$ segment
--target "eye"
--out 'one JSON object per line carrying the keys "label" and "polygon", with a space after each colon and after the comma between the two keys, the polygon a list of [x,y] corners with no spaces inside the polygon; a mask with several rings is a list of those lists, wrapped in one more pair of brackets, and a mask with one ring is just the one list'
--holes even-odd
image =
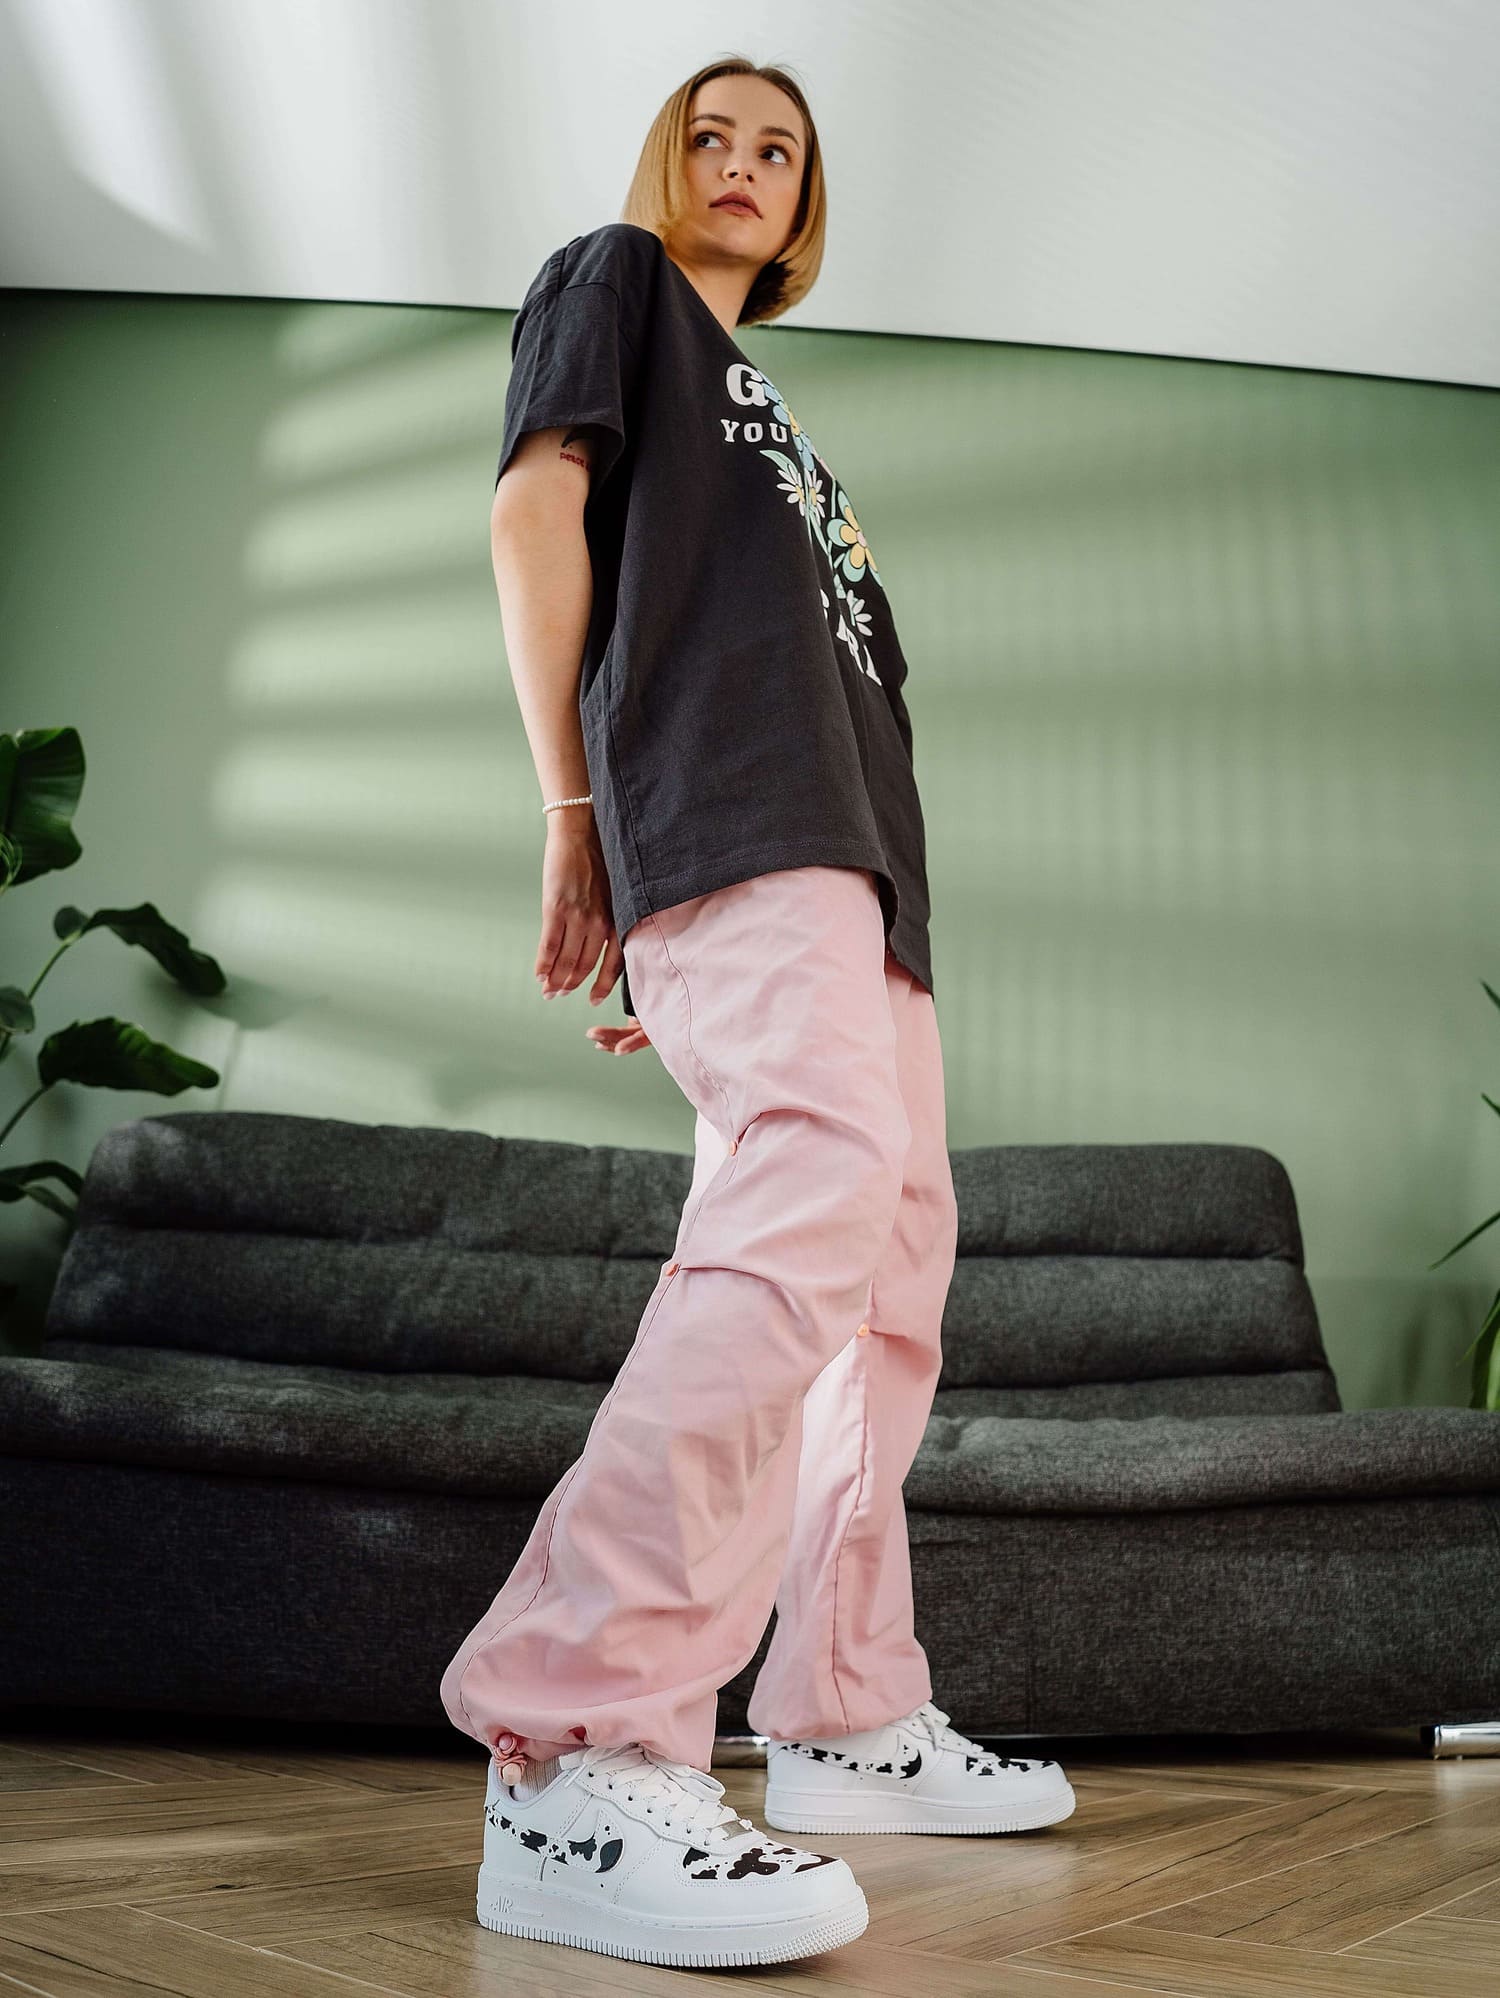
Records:
{"label": "eye", "polygon": [[703,139],[721,139],[722,135],[712,130],[706,130],[696,135],[693,142],[695,146],[699,145]]}
{"label": "eye", "polygon": [[772,152],[780,153],[784,162],[790,164],[790,156],[786,153],[785,149],[773,143],[764,150]]}

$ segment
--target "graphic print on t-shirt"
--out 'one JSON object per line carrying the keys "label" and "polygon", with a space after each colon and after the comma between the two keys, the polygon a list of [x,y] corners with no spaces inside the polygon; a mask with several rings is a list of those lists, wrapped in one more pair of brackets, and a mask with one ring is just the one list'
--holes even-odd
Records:
{"label": "graphic print on t-shirt", "polygon": [[[811,541],[822,557],[837,600],[836,612],[826,589],[819,592],[835,638],[849,650],[859,671],[878,685],[882,684],[866,641],[872,625],[863,599],[849,584],[867,580],[883,588],[873,556],[848,497],[816,450],[782,393],[763,371],[736,361],[726,372],[726,388],[736,404],[770,410],[769,421],[784,430],[796,453],[795,460],[785,450],[761,447],[760,455],[770,461],[780,474],[779,493],[802,513]],[[726,440],[733,441],[736,430],[746,426],[746,419],[723,418]],[[825,507],[826,493],[832,491],[832,502]]]}

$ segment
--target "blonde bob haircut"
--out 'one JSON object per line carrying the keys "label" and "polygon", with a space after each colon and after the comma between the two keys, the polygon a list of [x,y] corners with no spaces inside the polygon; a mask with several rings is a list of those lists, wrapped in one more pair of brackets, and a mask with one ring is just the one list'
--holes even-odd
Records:
{"label": "blonde bob haircut", "polygon": [[758,66],[745,57],[732,56],[704,65],[667,98],[648,130],[619,220],[647,228],[667,242],[686,211],[688,127],[694,95],[703,84],[723,75],[757,75],[779,88],[795,103],[804,121],[806,140],[802,185],[791,238],[782,254],[763,265],[749,291],[737,323],[743,325],[770,322],[795,306],[811,289],[821,266],[826,225],[825,182],[815,125],[800,85],[779,65]]}

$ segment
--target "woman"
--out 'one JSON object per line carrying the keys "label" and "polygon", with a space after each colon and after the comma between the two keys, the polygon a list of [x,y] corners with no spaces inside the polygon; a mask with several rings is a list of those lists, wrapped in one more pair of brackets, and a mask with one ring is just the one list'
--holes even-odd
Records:
{"label": "woman", "polygon": [[588,1030],[617,1055],[652,1045],[697,1112],[695,1172],[674,1247],[580,1455],[546,1500],[516,1566],[443,1675],[446,1712],[492,1751],[478,1914],[488,1926],[652,1961],[717,1965],[795,1957],[851,1940],[867,1923],[865,1899],[847,1863],[769,1838],[726,1806],[710,1773],[718,1689],[754,1655],[774,1604],[777,1625],[747,1711],[769,1742],[766,1821],[782,1830],[1000,1832],[1065,1818],[1075,1799],[1056,1763],[994,1757],[946,1726],[914,1628],[902,1484],[924,1432],[941,1364],[940,1328],[957,1233],[929,952],[924,835],[901,687],[907,673],[877,566],[849,499],[775,385],[735,344],[736,326],[773,320],[808,293],[822,259],[824,188],[815,130],[802,91],[784,71],[734,59],[708,65],[668,99],[648,135],[621,219],[549,256],[517,312],[491,535],[507,648],[548,817],[537,977],[549,999],[592,979],[594,1005],[626,974],[626,1025]]}

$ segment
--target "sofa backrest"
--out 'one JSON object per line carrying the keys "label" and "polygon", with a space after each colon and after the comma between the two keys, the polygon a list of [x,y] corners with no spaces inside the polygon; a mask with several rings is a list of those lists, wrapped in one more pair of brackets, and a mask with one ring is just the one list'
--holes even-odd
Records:
{"label": "sofa backrest", "polygon": [[[159,1348],[393,1373],[517,1374],[605,1382],[618,1372],[675,1233],[693,1173],[690,1155],[251,1111],[174,1111],[118,1124],[96,1145],[47,1317],[47,1343]],[[1072,1415],[1337,1407],[1305,1275],[1294,1203],[1285,1171],[1269,1153],[1244,1145],[986,1146],[952,1154],[960,1214],[959,1256],[945,1314],[943,1390],[985,1412]]]}
{"label": "sofa backrest", "polygon": [[1274,1154],[1255,1146],[1205,1142],[1026,1145],[968,1148],[951,1153],[959,1214],[958,1254],[943,1327],[945,1411],[1047,1417],[1249,1414],[1333,1411],[1341,1406],[1305,1272],[1298,1214],[1288,1173]]}

